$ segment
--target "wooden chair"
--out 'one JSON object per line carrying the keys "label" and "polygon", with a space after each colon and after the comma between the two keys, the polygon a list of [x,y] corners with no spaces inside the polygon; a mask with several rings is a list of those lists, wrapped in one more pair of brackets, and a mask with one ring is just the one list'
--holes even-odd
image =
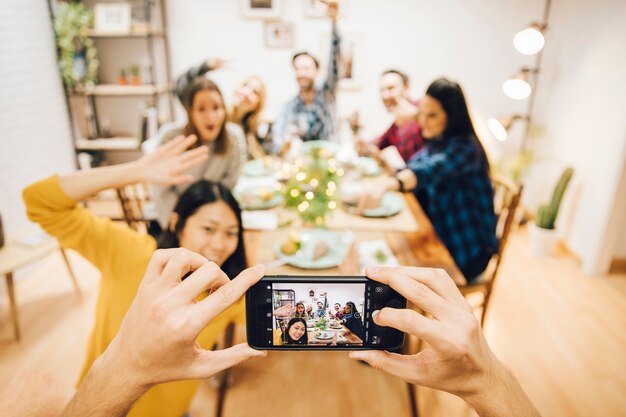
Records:
{"label": "wooden chair", "polygon": [[475,282],[458,288],[465,297],[475,294],[482,294],[482,299],[478,304],[473,307],[481,309],[480,316],[481,326],[484,326],[486,314],[491,298],[493,287],[498,276],[499,269],[509,236],[515,224],[515,214],[520,202],[523,186],[518,186],[508,178],[497,175],[492,177],[494,189],[494,209],[497,217],[496,232],[498,240],[498,250],[492,257],[484,273]]}
{"label": "wooden chair", "polygon": [[151,219],[145,217],[144,212],[145,205],[150,201],[150,195],[148,185],[140,183],[129,185],[116,189],[117,196],[121,206],[123,215],[123,220],[132,228],[138,231],[146,231],[149,225]]}
{"label": "wooden chair", "polygon": [[[483,327],[493,288],[508,239],[514,225],[515,214],[520,202],[523,186],[519,186],[506,177],[495,175],[492,179],[494,190],[494,210],[497,216],[496,233],[498,240],[498,250],[492,257],[484,273],[475,282],[458,288],[465,297],[480,293],[482,297],[479,304],[472,307],[481,309],[480,317],[481,327]],[[419,412],[416,387],[411,384],[407,384],[412,417],[419,417]],[[421,340],[409,335],[404,347],[404,352],[413,354],[422,350],[423,344]]]}

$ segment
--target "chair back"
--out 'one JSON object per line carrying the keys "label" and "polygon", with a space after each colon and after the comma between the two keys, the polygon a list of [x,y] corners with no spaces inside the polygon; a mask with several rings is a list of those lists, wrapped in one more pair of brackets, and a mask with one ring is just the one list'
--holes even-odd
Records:
{"label": "chair back", "polygon": [[149,220],[144,217],[144,206],[146,205],[150,198],[149,190],[146,184],[138,183],[116,189],[117,195],[121,206],[124,219],[129,226],[134,229],[140,231],[146,230]]}
{"label": "chair back", "polygon": [[489,281],[493,284],[498,272],[510,233],[511,233],[515,224],[516,211],[519,205],[523,189],[522,185],[518,185],[508,178],[498,175],[493,175],[492,180],[494,191],[494,209],[496,216],[496,234],[498,241],[498,248],[497,252],[492,259],[493,267]]}

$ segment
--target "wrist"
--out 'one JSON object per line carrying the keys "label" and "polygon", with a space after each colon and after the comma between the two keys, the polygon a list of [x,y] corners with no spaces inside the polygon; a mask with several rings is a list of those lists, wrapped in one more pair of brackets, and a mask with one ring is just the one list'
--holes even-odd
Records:
{"label": "wrist", "polygon": [[510,370],[505,366],[492,354],[493,358],[490,366],[479,374],[474,383],[474,388],[459,396],[471,406],[482,417],[492,417],[505,415],[510,417],[533,416],[540,416],[524,392],[519,383]]}

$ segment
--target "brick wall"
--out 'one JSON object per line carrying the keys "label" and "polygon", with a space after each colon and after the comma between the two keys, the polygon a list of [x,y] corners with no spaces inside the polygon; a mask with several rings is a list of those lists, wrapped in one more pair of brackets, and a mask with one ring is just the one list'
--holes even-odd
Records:
{"label": "brick wall", "polygon": [[36,180],[57,173],[66,173],[74,170],[75,166],[68,115],[62,85],[57,67],[53,33],[47,2],[43,0],[4,0],[0,9],[0,211],[6,233],[15,233],[29,227],[21,197],[23,187]]}

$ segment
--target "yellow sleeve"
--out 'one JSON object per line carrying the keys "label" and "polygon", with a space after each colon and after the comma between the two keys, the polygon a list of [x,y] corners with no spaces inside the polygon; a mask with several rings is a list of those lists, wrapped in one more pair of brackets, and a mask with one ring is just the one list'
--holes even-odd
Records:
{"label": "yellow sleeve", "polygon": [[23,196],[28,218],[32,221],[39,224],[46,232],[57,239],[62,247],[75,250],[88,260],[102,272],[104,276],[115,276],[106,272],[130,270],[135,267],[135,263],[140,262],[144,263],[146,259],[138,259],[130,254],[137,255],[137,247],[146,247],[156,250],[156,243],[153,238],[147,235],[141,235],[126,226],[116,224],[109,219],[97,217],[86,209],[78,205],[78,202],[67,196],[60,186],[57,175],[32,184],[23,190]]}
{"label": "yellow sleeve", "polygon": [[281,346],[283,345],[282,336],[282,332],[279,330],[273,330],[273,346]]}

